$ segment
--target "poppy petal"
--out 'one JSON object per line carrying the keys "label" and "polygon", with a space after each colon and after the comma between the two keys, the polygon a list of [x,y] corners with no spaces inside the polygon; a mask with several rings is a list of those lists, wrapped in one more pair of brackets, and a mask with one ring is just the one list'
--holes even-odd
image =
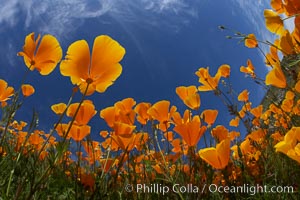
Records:
{"label": "poppy petal", "polygon": [[73,43],[69,46],[65,60],[62,61],[60,65],[60,70],[62,75],[71,77],[71,82],[78,85],[83,82],[88,78],[88,74],[90,63],[90,54],[89,47],[86,41],[84,40],[80,40]]}
{"label": "poppy petal", "polygon": [[59,61],[61,60],[62,56],[62,50],[59,44],[59,43],[55,37],[51,35],[44,35],[42,38],[35,55],[35,68],[39,71],[41,75],[47,75],[53,71]]}

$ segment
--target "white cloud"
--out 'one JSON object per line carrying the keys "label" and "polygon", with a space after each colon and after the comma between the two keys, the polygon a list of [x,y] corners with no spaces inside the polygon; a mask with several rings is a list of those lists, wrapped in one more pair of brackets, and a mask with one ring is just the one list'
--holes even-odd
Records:
{"label": "white cloud", "polygon": [[13,0],[9,1],[1,0],[0,3],[1,7],[0,8],[0,14],[1,12],[0,19],[0,24],[5,24],[3,23],[10,25],[8,26],[12,26],[15,25],[16,21],[17,11],[18,13],[17,6],[18,2],[17,0]]}
{"label": "white cloud", "polygon": [[[108,15],[116,19],[124,21],[143,20],[144,24],[151,25],[157,25],[153,20],[166,13],[170,14],[174,16],[179,16],[176,23],[182,20],[185,24],[187,19],[183,16],[189,16],[197,17],[197,12],[184,0],[133,0],[129,1],[121,0],[91,0],[87,1],[83,0],[44,0],[46,1],[32,0],[21,1],[15,0],[0,0],[1,7],[0,10],[0,25],[7,25],[0,28],[0,31],[4,31],[8,27],[13,28],[17,23],[24,24],[25,29],[29,28],[35,24],[35,30],[41,32],[49,32],[58,35],[65,34],[75,30],[85,21],[83,19],[101,17],[99,16]],[[168,20],[165,18],[160,18],[161,21]]]}

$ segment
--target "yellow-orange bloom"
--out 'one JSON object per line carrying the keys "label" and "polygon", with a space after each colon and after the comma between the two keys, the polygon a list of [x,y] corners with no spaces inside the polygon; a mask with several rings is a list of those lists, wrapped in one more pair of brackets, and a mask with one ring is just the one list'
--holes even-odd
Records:
{"label": "yellow-orange bloom", "polygon": [[94,190],[95,180],[95,178],[93,174],[82,173],[80,176],[80,181],[82,185],[84,185],[85,188],[87,188],[92,191]]}
{"label": "yellow-orange bloom", "polygon": [[257,118],[259,118],[262,114],[263,109],[263,105],[259,105],[259,106],[250,110],[251,115],[252,114]]}
{"label": "yellow-orange bloom", "polygon": [[220,76],[226,78],[228,78],[230,75],[230,66],[228,64],[225,64],[221,65],[218,69],[216,76]]}
{"label": "yellow-orange bloom", "polygon": [[229,125],[234,127],[238,127],[239,125],[240,119],[238,116],[230,120]]}
{"label": "yellow-orange bloom", "polygon": [[99,135],[100,133],[100,137],[101,135],[104,139],[105,138],[109,135],[109,132],[107,131],[100,131]]}
{"label": "yellow-orange bloom", "polygon": [[279,44],[279,48],[284,55],[289,55],[296,54],[295,49],[294,49],[296,45],[294,45],[292,36],[291,35],[289,31],[287,30],[285,30],[282,34],[280,38]]}
{"label": "yellow-orange bloom", "polygon": [[266,61],[265,59],[266,65],[273,66],[271,67],[275,66],[280,65],[280,60],[278,54],[278,49],[280,44],[280,40],[279,39],[275,39],[277,40],[274,40],[274,45],[270,46],[270,52],[266,54]]}
{"label": "yellow-orange bloom", "polygon": [[287,83],[286,84],[286,79],[284,74],[280,66],[274,66],[272,70],[267,74],[266,79],[265,81],[266,85],[272,85],[279,88],[285,88]]}
{"label": "yellow-orange bloom", "polygon": [[181,86],[176,88],[176,93],[184,103],[187,106],[192,109],[197,110],[199,109],[200,105],[200,97],[198,93],[197,94],[197,90],[196,86],[192,86],[184,87],[186,86]]}
{"label": "yellow-orange bloom", "polygon": [[272,10],[268,9],[267,9],[265,10],[264,11],[264,15],[265,19],[266,27],[270,32],[280,35],[285,31],[283,21],[277,13]]}
{"label": "yellow-orange bloom", "polygon": [[[75,121],[77,125],[87,125],[90,120],[97,112],[95,109],[95,107],[92,101],[86,100],[81,104],[81,105],[75,118]],[[70,105],[67,111],[67,116],[72,117],[74,117],[75,114],[77,109],[78,109],[79,103],[74,103]]]}
{"label": "yellow-orange bloom", "polygon": [[131,133],[135,130],[136,126],[131,125],[124,123],[119,122],[115,122],[114,125],[114,127],[113,127],[115,135],[128,135],[133,134]]}
{"label": "yellow-orange bloom", "polygon": [[82,93],[84,93],[89,83],[89,86],[86,95],[90,95],[96,91],[101,93],[105,92],[108,87],[119,77],[122,71],[122,67],[119,63],[122,59],[125,53],[125,50],[119,43],[108,36],[104,35],[95,38],[92,52],[91,56],[88,44],[85,40],[80,40],[75,42],[69,46],[65,60],[62,61],[60,67],[61,74],[65,76],[70,76],[72,83],[79,86]]}
{"label": "yellow-orange bloom", "polygon": [[229,134],[229,132],[227,128],[226,129],[223,125],[219,125],[217,126],[211,130],[211,135],[216,138],[219,142],[227,138],[228,138]]}
{"label": "yellow-orange bloom", "polygon": [[136,113],[134,112],[133,107],[136,103],[136,101],[132,98],[126,98],[122,100],[115,103],[114,106],[116,109],[118,113],[118,121],[120,121],[124,123],[130,124],[134,124],[135,117]]}
{"label": "yellow-orange bloom", "polygon": [[175,112],[172,116],[172,117],[174,124],[179,125],[187,122],[190,121],[191,117],[191,111],[189,110],[185,110],[183,114],[183,116],[181,116],[179,112]]}
{"label": "yellow-orange bloom", "polygon": [[23,84],[21,87],[22,93],[24,97],[27,97],[32,95],[35,91],[34,87],[32,85],[28,84]]}
{"label": "yellow-orange bloom", "polygon": [[178,109],[174,106],[172,106],[169,111],[170,103],[171,102],[164,100],[163,100],[156,103],[150,108],[149,108],[147,112],[152,118],[157,120],[160,122],[159,127],[162,131],[166,131],[169,126],[170,126],[169,122],[171,117],[175,111]]}
{"label": "yellow-orange bloom", "polygon": [[70,138],[70,134],[66,135],[67,129],[68,131],[69,124],[61,124],[63,123],[59,124],[58,125],[55,130],[56,130],[57,134],[61,137],[66,137],[66,139],[69,139]]}
{"label": "yellow-orange bloom", "polygon": [[207,109],[209,110],[204,110],[201,115],[204,120],[208,125],[212,125],[215,121],[218,114],[218,110],[211,110]]}
{"label": "yellow-orange bloom", "polygon": [[292,127],[286,134],[284,137],[284,140],[278,143],[274,146],[277,152],[280,152],[286,154],[286,155],[300,163],[300,127]]}
{"label": "yellow-orange bloom", "polygon": [[47,75],[53,71],[59,61],[61,60],[62,56],[62,50],[59,43],[55,37],[49,34],[45,35],[41,38],[40,34],[38,35],[36,39],[35,38],[35,33],[31,33],[25,37],[25,43],[23,47],[23,51],[18,53],[19,56],[23,56],[25,64],[30,70],[34,70],[35,69],[39,71],[41,75]]}
{"label": "yellow-orange bloom", "polygon": [[254,78],[256,76],[254,70],[255,69],[250,59],[248,59],[247,62],[247,67],[241,66],[240,69],[241,72],[248,74],[252,77]]}
{"label": "yellow-orange bloom", "polygon": [[112,128],[114,125],[114,124],[117,120],[119,114],[117,113],[117,109],[113,106],[105,108],[100,111],[100,117],[104,119],[108,126]]}
{"label": "yellow-orange bloom", "polygon": [[90,135],[91,129],[91,127],[87,125],[80,126],[75,124],[73,124],[68,135],[74,140],[76,141],[80,141],[84,139],[89,133]]}
{"label": "yellow-orange bloom", "polygon": [[300,93],[300,80],[298,80],[294,87],[297,92]]}
{"label": "yellow-orange bloom", "polygon": [[11,97],[14,93],[14,88],[12,87],[8,87],[8,86],[7,82],[1,79],[0,80],[0,100],[2,107],[7,105],[6,101],[10,99],[8,98]]}
{"label": "yellow-orange bloom", "polygon": [[282,0],[271,0],[271,1],[270,3],[273,9],[274,10],[279,14],[283,13],[284,12],[284,8]]}
{"label": "yellow-orange bloom", "polygon": [[230,139],[228,138],[216,145],[216,147],[213,147],[202,149],[198,152],[199,156],[206,162],[213,167],[217,169],[221,169],[225,168],[228,164],[230,156]]}
{"label": "yellow-orange bloom", "polygon": [[137,104],[134,109],[134,111],[138,114],[137,117],[137,121],[143,125],[145,125],[150,118],[150,115],[147,113],[148,109],[152,106],[150,105],[152,104],[143,102],[138,104]]}
{"label": "yellow-orange bloom", "polygon": [[193,118],[193,120],[184,124],[181,124],[174,127],[174,131],[176,131],[183,139],[187,144],[189,146],[193,146],[197,145],[201,137],[204,133],[206,131],[206,127],[204,126],[201,127],[201,125],[200,118],[197,116]]}
{"label": "yellow-orange bloom", "polygon": [[245,46],[249,48],[254,48],[258,47],[258,43],[256,38],[254,34],[249,34],[245,39]]}
{"label": "yellow-orange bloom", "polygon": [[202,91],[207,91],[216,90],[219,82],[220,76],[211,77],[208,70],[210,69],[208,68],[199,68],[199,70],[195,73],[199,78],[199,83],[203,84],[197,88],[199,89],[197,90]]}
{"label": "yellow-orange bloom", "polygon": [[240,101],[247,102],[249,99],[249,93],[247,89],[243,90],[238,96],[238,101]]}
{"label": "yellow-orange bloom", "polygon": [[55,114],[59,115],[63,114],[63,113],[67,107],[68,106],[64,103],[57,103],[59,104],[55,104],[51,106],[51,109]]}
{"label": "yellow-orange bloom", "polygon": [[136,134],[131,134],[113,135],[111,136],[112,140],[124,151],[130,151],[140,143],[142,142],[144,134],[142,133],[138,133]]}

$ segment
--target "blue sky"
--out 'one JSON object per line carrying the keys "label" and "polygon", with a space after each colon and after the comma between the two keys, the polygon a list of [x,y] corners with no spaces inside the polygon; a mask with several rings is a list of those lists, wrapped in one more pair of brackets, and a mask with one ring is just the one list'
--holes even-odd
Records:
{"label": "blue sky", "polygon": [[[134,0],[130,1],[116,0],[48,0],[44,1],[32,0],[21,1],[15,0],[0,0],[0,41],[1,45],[0,70],[0,77],[16,87],[20,84],[20,80],[26,69],[22,58],[16,56],[17,52],[21,51],[26,35],[31,32],[52,34],[58,38],[65,54],[68,46],[73,42],[80,39],[86,39],[91,46],[95,37],[102,34],[110,35],[126,48],[126,54],[121,63],[123,67],[123,73],[115,83],[103,94],[95,94],[91,97],[96,105],[98,111],[118,101],[128,97],[133,97],[138,103],[143,101],[154,103],[160,100],[170,100],[172,105],[177,105],[182,112],[185,108],[175,92],[177,86],[199,85],[195,73],[199,67],[210,67],[210,71],[213,75],[221,64],[229,64],[232,70],[231,81],[236,91],[240,92],[247,87],[250,91],[250,98],[255,106],[260,102],[264,91],[251,81],[243,77],[239,70],[240,66],[246,64],[247,59],[251,59],[260,77],[264,77],[267,70],[263,62],[263,57],[257,50],[245,48],[242,43],[238,45],[238,40],[229,40],[225,38],[230,32],[218,30],[218,26],[222,25],[247,34],[254,33],[262,40],[272,41],[274,37],[264,26],[263,9],[270,8],[269,1],[242,1],[238,0],[218,1],[203,0],[199,1],[177,0]],[[67,102],[72,86],[68,77],[61,77],[58,66],[53,73],[48,76],[41,76],[36,72],[30,73],[26,83],[32,84],[36,89],[36,94],[27,100],[17,116],[18,119],[30,119],[33,108],[38,111],[40,118],[39,128],[46,131],[50,129],[57,119],[50,109],[51,104],[62,102]],[[222,124],[227,124],[231,117],[226,114],[225,108],[212,93],[201,93],[202,110],[207,108],[224,110],[219,113],[218,122]],[[92,121],[92,136],[98,135],[99,131],[106,128],[98,112]],[[263,50],[267,51],[268,47],[262,46]]]}

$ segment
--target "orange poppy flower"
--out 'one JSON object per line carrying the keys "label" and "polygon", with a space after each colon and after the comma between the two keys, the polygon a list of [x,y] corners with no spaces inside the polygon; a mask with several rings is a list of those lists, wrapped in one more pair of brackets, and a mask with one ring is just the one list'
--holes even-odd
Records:
{"label": "orange poppy flower", "polygon": [[59,115],[63,114],[63,113],[67,107],[68,106],[64,103],[57,103],[59,104],[55,104],[51,106],[51,109],[55,114]]}
{"label": "orange poppy flower", "polygon": [[38,35],[36,39],[35,38],[35,33],[31,33],[25,37],[25,43],[23,47],[23,51],[18,53],[18,56],[23,56],[25,64],[30,70],[34,70],[34,69],[38,70],[41,75],[47,75],[52,72],[62,57],[62,50],[59,43],[55,37],[49,34],[45,35],[41,38],[40,34]]}
{"label": "orange poppy flower", "polygon": [[297,15],[299,13],[300,9],[300,5],[299,1],[295,0],[289,0],[287,1],[283,1],[284,3],[285,15],[290,16]]}
{"label": "orange poppy flower", "polygon": [[294,105],[294,101],[290,99],[284,99],[281,105],[281,109],[286,112],[291,112]]}
{"label": "orange poppy flower", "polygon": [[279,88],[285,88],[286,86],[287,85],[285,76],[280,66],[274,66],[272,70],[267,74],[266,79],[265,81],[266,85],[272,85]]}
{"label": "orange poppy flower", "polygon": [[122,67],[119,63],[122,59],[125,53],[125,50],[119,43],[108,36],[104,35],[95,38],[92,52],[91,56],[88,44],[85,40],[80,40],[75,42],[69,46],[65,60],[62,61],[60,67],[61,74],[65,76],[70,76],[71,82],[75,85],[79,85],[81,93],[84,93],[89,83],[89,87],[86,95],[90,95],[96,91],[101,93],[105,92],[108,87],[119,77],[122,71]]}
{"label": "orange poppy flower", "polygon": [[277,38],[274,42],[274,45],[271,45],[270,48],[270,52],[266,54],[266,65],[273,66],[271,67],[275,66],[280,65],[280,60],[278,54],[278,49],[280,44],[280,40],[278,39]]}
{"label": "orange poppy flower", "polygon": [[[75,121],[77,125],[87,125],[90,120],[97,112],[95,109],[95,107],[92,101],[86,100],[81,104],[81,105],[75,118]],[[66,115],[70,117],[74,117],[76,110],[78,109],[79,103],[74,103],[70,105],[67,111]]]}
{"label": "orange poppy flower", "polygon": [[201,127],[201,124],[200,119],[197,115],[196,117],[194,117],[192,121],[188,122],[185,124],[178,125],[174,127],[174,131],[178,133],[183,139],[187,144],[189,146],[193,146],[197,145],[201,137],[204,133],[206,131],[206,127],[204,126]]}
{"label": "orange poppy flower", "polygon": [[264,15],[265,19],[266,27],[270,32],[280,35],[285,31],[283,21],[277,13],[272,10],[268,9],[267,9],[265,10],[264,11]]}
{"label": "orange poppy flower", "polygon": [[28,84],[23,84],[21,87],[22,93],[24,97],[27,97],[32,95],[35,91],[34,87],[32,85]]}
{"label": "orange poppy flower", "polygon": [[247,62],[247,67],[242,66],[240,67],[240,71],[246,74],[248,74],[252,77],[255,78],[256,76],[254,70],[255,69],[250,59],[248,59]]}
{"label": "orange poppy flower", "polygon": [[204,110],[201,115],[204,120],[208,125],[212,125],[215,121],[218,114],[218,110],[212,110],[206,109],[208,110]]}
{"label": "orange poppy flower", "polygon": [[71,138],[76,141],[80,141],[84,139],[89,133],[90,135],[91,129],[91,127],[87,125],[80,126],[75,124],[73,124],[68,135],[70,135]]}
{"label": "orange poppy flower", "polygon": [[8,87],[8,86],[7,82],[1,79],[0,80],[0,100],[2,107],[6,106],[7,105],[6,101],[10,99],[9,97],[11,97],[14,93],[14,88],[12,87]]}
{"label": "orange poppy flower", "polygon": [[115,122],[116,122],[119,115],[117,111],[119,109],[117,109],[113,106],[112,106],[101,110],[100,113],[100,117],[103,118],[109,127],[113,128]]}
{"label": "orange poppy flower", "polygon": [[298,80],[294,87],[297,92],[300,93],[300,80]]}
{"label": "orange poppy flower", "polygon": [[292,36],[291,35],[289,31],[287,30],[285,30],[282,34],[280,38],[279,44],[279,48],[284,55],[289,55],[296,54],[295,49],[294,51],[294,47],[297,45],[294,45]]}
{"label": "orange poppy flower", "polygon": [[133,98],[127,98],[117,102],[114,105],[115,107],[119,109],[121,114],[125,115],[129,115],[132,111],[133,106],[137,103],[136,102]]}
{"label": "orange poppy flower", "polygon": [[28,140],[30,144],[35,145],[38,150],[44,142],[43,136],[42,138],[38,133],[34,133],[32,134],[31,134]]}
{"label": "orange poppy flower", "polygon": [[216,145],[216,149],[215,147],[213,147],[202,149],[198,152],[199,156],[206,162],[213,167],[217,169],[221,169],[225,168],[228,164],[230,156],[230,139],[228,138]]}
{"label": "orange poppy flower", "polygon": [[284,140],[278,143],[274,146],[276,150],[276,152],[280,152],[285,154],[291,158],[299,162],[300,164],[300,157],[299,146],[300,146],[298,142],[300,141],[300,127],[293,127],[288,131],[284,137]]}
{"label": "orange poppy flower", "polygon": [[295,96],[295,94],[291,91],[287,91],[285,95],[285,99],[293,100]]}
{"label": "orange poppy flower", "polygon": [[164,171],[160,166],[159,164],[154,164],[156,165],[152,165],[152,168],[159,174],[163,174],[164,172]]}
{"label": "orange poppy flower", "polygon": [[257,130],[256,130],[250,133],[247,137],[248,138],[254,141],[259,142],[263,141],[265,140],[265,136],[266,134],[264,130],[263,129],[259,129]]}
{"label": "orange poppy flower", "polygon": [[176,88],[176,93],[184,103],[187,106],[192,109],[197,110],[199,109],[200,105],[200,97],[198,93],[197,94],[197,90],[196,86],[192,86],[184,87],[186,86],[181,86]]}
{"label": "orange poppy flower", "polygon": [[115,135],[126,135],[133,134],[131,133],[135,130],[136,126],[130,125],[125,123],[119,122],[115,122],[114,125],[114,127],[113,127]]}
{"label": "orange poppy flower", "polygon": [[258,47],[258,43],[256,38],[254,34],[249,34],[245,39],[245,46],[249,48],[254,48]]}
{"label": "orange poppy flower", "polygon": [[279,14],[283,13],[284,11],[284,6],[282,0],[271,0],[271,1],[270,3],[273,9],[274,10]]}
{"label": "orange poppy flower", "polygon": [[216,138],[219,142],[226,139],[227,137],[228,139],[229,133],[229,132],[227,128],[226,129],[223,125],[219,125],[217,126],[211,130],[211,135]]}
{"label": "orange poppy flower", "polygon": [[62,123],[58,125],[55,130],[56,130],[57,134],[61,137],[67,137],[65,138],[68,139],[70,138],[70,134],[69,134],[66,136],[66,133],[68,129],[69,125],[70,124],[64,124]]}
{"label": "orange poppy flower", "polygon": [[135,147],[136,143],[136,141],[140,139],[139,135],[137,134],[123,134],[119,135],[115,134],[111,136],[112,140],[124,151],[130,151]]}
{"label": "orange poppy flower", "polygon": [[104,139],[105,138],[109,135],[109,132],[107,131],[100,131],[99,135],[100,133],[100,137],[101,135]]}
{"label": "orange poppy flower", "polygon": [[182,100],[186,99],[189,96],[196,93],[197,91],[197,90],[196,86],[192,86],[184,87],[186,86],[181,86],[176,88],[176,93],[180,98]]}
{"label": "orange poppy flower", "polygon": [[249,101],[249,93],[247,89],[243,90],[238,96],[238,101],[242,101],[245,102]]}
{"label": "orange poppy flower", "polygon": [[176,153],[181,152],[182,148],[181,147],[181,142],[179,138],[176,138],[178,139],[173,139],[175,140],[171,141],[171,143],[173,147],[172,152]]}
{"label": "orange poppy flower", "polygon": [[150,105],[152,104],[143,102],[141,103],[140,103],[135,106],[134,110],[137,114],[137,121],[143,125],[145,125],[150,118],[151,118],[149,114],[147,113],[148,109],[152,106]]}
{"label": "orange poppy flower", "polygon": [[127,98],[125,99],[124,99],[115,103],[114,105],[117,110],[118,114],[118,121],[129,124],[134,124],[135,117],[136,113],[134,112],[133,107],[136,103],[133,98]]}
{"label": "orange poppy flower", "polygon": [[238,127],[239,125],[240,119],[238,116],[230,120],[229,125],[234,127]]}
{"label": "orange poppy flower", "polygon": [[189,121],[190,121],[191,117],[191,111],[189,110],[185,110],[185,111],[182,117],[181,117],[179,112],[175,112],[172,116],[173,122],[177,125],[183,124]]}
{"label": "orange poppy flower", "polygon": [[230,133],[229,131],[229,137],[232,142],[235,138],[236,138],[240,136],[240,132],[235,131],[231,131]]}
{"label": "orange poppy flower", "polygon": [[185,156],[188,152],[188,146],[183,139],[183,142],[181,139],[177,138],[178,139],[174,139],[171,143],[173,147],[171,151],[175,153],[177,153],[182,152]]}
{"label": "orange poppy flower", "polygon": [[80,175],[80,181],[83,185],[84,187],[93,191],[94,189],[95,182],[95,178],[93,174],[88,174],[84,173]]}
{"label": "orange poppy flower", "polygon": [[300,142],[299,145],[298,143],[294,149],[290,149],[287,153],[286,155],[292,159],[296,161],[300,164]]}
{"label": "orange poppy flower", "polygon": [[227,78],[230,76],[230,66],[226,64],[221,65],[218,69],[217,74],[222,77]]}
{"label": "orange poppy flower", "polygon": [[197,88],[199,89],[197,90],[202,91],[207,91],[216,90],[219,82],[220,77],[218,73],[217,76],[213,77],[209,74],[209,69],[208,67],[206,68],[199,68],[199,70],[195,73],[199,78],[199,83],[203,84]]}
{"label": "orange poppy flower", "polygon": [[110,137],[106,139],[101,143],[101,145],[104,149],[108,149],[109,148],[113,151],[117,151],[119,147],[117,143]]}
{"label": "orange poppy flower", "polygon": [[257,118],[259,118],[262,114],[263,109],[263,105],[259,105],[259,106],[250,110],[251,115],[252,114]]}
{"label": "orange poppy flower", "polygon": [[160,130],[165,131],[169,128],[170,124],[169,124],[171,116],[174,114],[177,109],[175,106],[172,106],[169,111],[170,103],[171,102],[164,100],[163,100],[156,103],[150,108],[149,108],[147,112],[152,118],[157,120],[160,122],[159,127]]}

